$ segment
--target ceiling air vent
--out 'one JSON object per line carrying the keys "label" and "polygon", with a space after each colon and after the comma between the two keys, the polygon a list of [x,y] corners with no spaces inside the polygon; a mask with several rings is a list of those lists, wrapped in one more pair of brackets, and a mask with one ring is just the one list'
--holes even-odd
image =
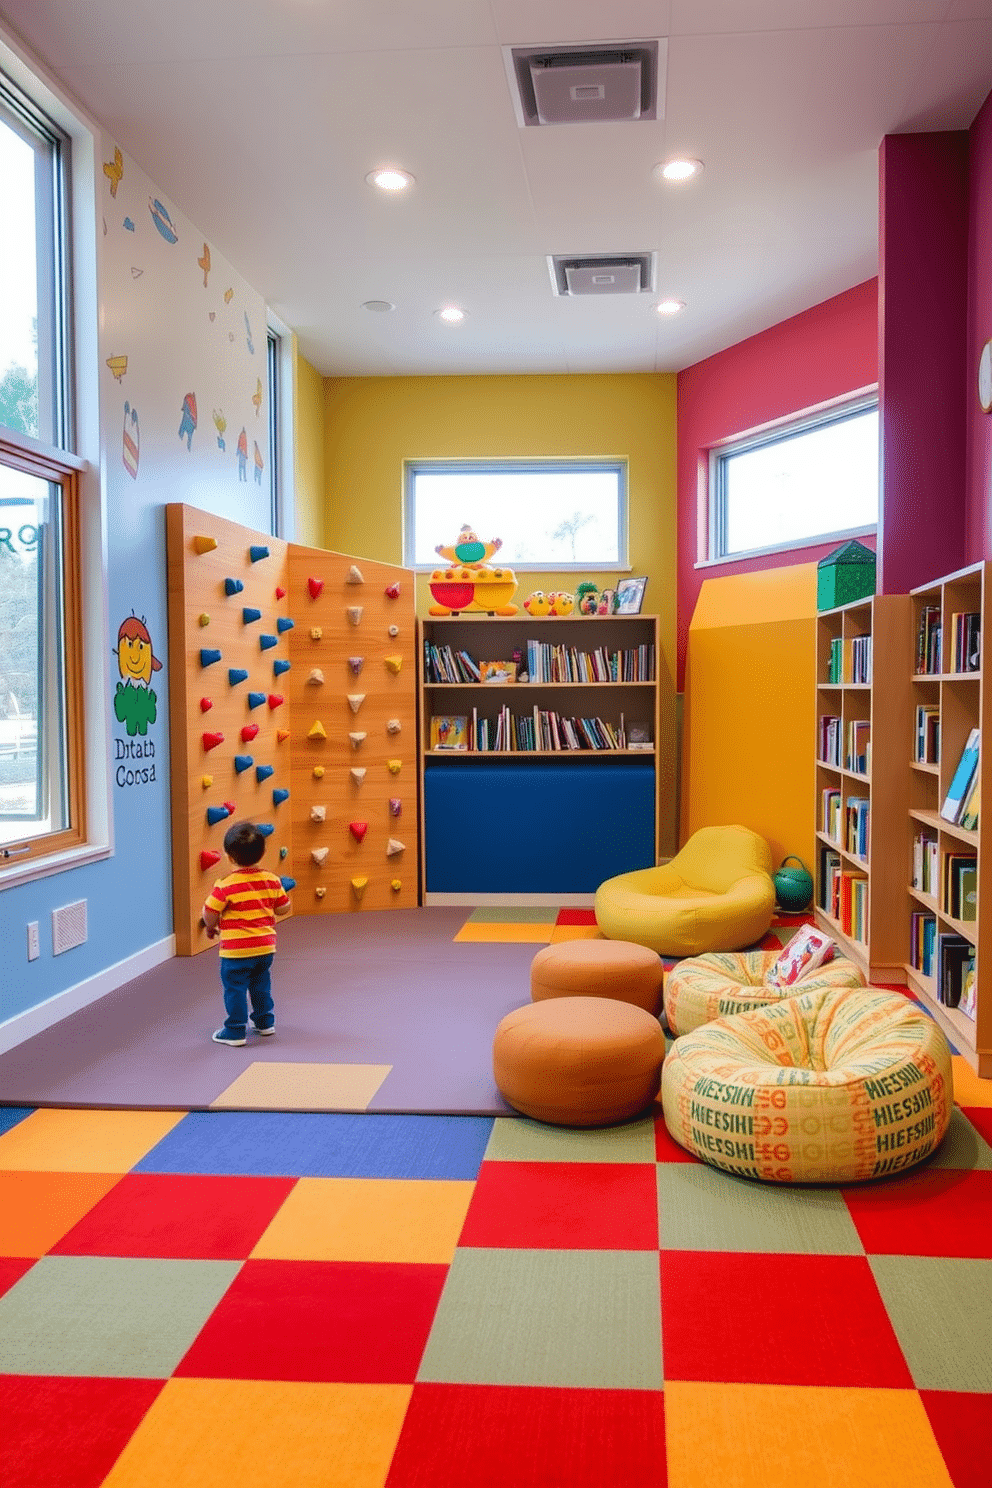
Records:
{"label": "ceiling air vent", "polygon": [[664,116],[663,106],[659,96],[660,79],[664,77],[668,42],[662,39],[544,47],[505,47],[503,51],[519,124],[533,126],[556,124],[653,120]]}
{"label": "ceiling air vent", "polygon": [[563,255],[549,256],[548,261],[554,293],[559,296],[619,295],[652,292],[654,283],[654,253],[639,253],[634,254],[568,256]]}

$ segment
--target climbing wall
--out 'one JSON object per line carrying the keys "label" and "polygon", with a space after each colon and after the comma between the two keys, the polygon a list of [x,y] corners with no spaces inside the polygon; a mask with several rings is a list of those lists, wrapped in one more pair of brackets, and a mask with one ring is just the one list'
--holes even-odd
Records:
{"label": "climbing wall", "polygon": [[229,870],[221,845],[229,821],[251,819],[270,836],[265,864],[291,882],[294,914],[416,906],[418,850],[413,576],[408,570],[286,543],[182,504],[166,507],[169,580],[169,674],[175,934],[178,954],[194,954],[211,944],[199,923],[203,902],[215,878]]}
{"label": "climbing wall", "polygon": [[418,840],[415,619],[413,574],[391,565],[290,545],[288,589],[296,625],[292,638],[290,696],[293,719],[292,873],[298,884],[293,899],[296,912],[345,912],[415,906],[418,901]]}

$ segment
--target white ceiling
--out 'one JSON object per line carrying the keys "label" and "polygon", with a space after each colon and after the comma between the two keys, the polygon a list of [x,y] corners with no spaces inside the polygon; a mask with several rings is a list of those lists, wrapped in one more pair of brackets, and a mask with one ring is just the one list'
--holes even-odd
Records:
{"label": "white ceiling", "polygon": [[[878,145],[887,132],[967,129],[992,86],[992,0],[611,0],[349,0],[0,0],[0,16],[298,334],[302,353],[324,375],[638,372],[678,370],[876,274]],[[668,37],[664,117],[650,122],[519,128],[501,47]],[[626,297],[554,298],[545,255],[657,251],[657,293]],[[404,197],[385,197],[365,184],[366,172],[386,162],[413,172],[417,186]],[[656,182],[651,167],[676,153],[704,160],[703,175],[681,188]],[[467,321],[449,329],[433,313],[449,301],[465,307]],[[686,302],[681,315],[663,320],[652,308],[664,294]],[[361,308],[371,298],[395,303],[387,315]]]}

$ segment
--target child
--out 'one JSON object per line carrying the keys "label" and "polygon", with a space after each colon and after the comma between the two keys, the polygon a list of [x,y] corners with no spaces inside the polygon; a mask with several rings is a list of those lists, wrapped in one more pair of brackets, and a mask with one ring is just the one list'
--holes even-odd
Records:
{"label": "child", "polygon": [[245,1045],[250,998],[253,1027],[265,1037],[276,1032],[270,972],[276,945],[275,919],[288,913],[292,904],[278,876],[258,866],[265,852],[266,838],[253,823],[243,821],[229,828],[223,840],[224,851],[235,870],[215,883],[203,909],[203,922],[211,939],[221,935],[220,964],[226,1014],[225,1024],[211,1035],[215,1042],[236,1046]]}

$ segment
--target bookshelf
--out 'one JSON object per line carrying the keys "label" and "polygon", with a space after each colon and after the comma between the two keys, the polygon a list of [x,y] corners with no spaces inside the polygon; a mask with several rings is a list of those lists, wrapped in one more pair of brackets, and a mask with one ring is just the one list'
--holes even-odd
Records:
{"label": "bookshelf", "polygon": [[816,621],[815,858],[814,914],[817,925],[836,940],[843,954],[860,966],[869,982],[905,984],[909,904],[905,870],[910,840],[907,817],[910,793],[906,761],[912,711],[910,672],[912,660],[911,597],[878,595],[819,613]]}
{"label": "bookshelf", "polygon": [[983,853],[981,812],[975,829],[948,819],[941,813],[972,730],[979,729],[986,748],[980,749],[976,779],[980,792],[988,797],[990,786],[987,759],[992,738],[992,687],[985,687],[981,663],[990,643],[990,564],[983,561],[911,592],[911,689],[909,827],[906,858],[907,912],[903,928],[906,982],[982,1078],[992,1078],[992,996],[977,994],[973,1017],[953,1002],[961,977],[952,976],[946,994],[936,953],[925,965],[919,931],[926,919],[933,923],[932,938],[947,937],[951,962],[974,955],[976,989],[992,968],[992,910],[981,919],[981,874],[988,848]]}
{"label": "bookshelf", "polygon": [[[473,902],[516,892],[560,903],[562,894],[591,895],[600,881],[618,871],[654,864],[658,851],[657,754],[659,737],[658,620],[654,615],[537,617],[427,617],[419,622],[421,798],[424,902],[456,902],[455,877]],[[470,816],[479,842],[488,842],[485,854],[469,855],[464,870],[449,878],[444,859],[452,821]],[[478,681],[486,663],[514,662],[528,680]],[[528,852],[528,838],[546,843],[545,852]]]}

